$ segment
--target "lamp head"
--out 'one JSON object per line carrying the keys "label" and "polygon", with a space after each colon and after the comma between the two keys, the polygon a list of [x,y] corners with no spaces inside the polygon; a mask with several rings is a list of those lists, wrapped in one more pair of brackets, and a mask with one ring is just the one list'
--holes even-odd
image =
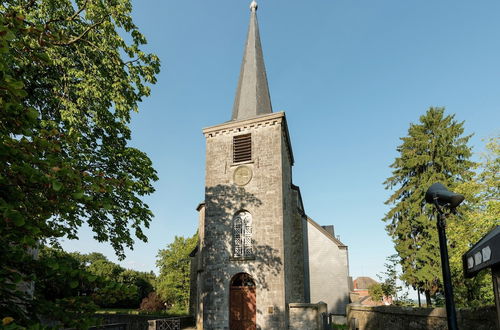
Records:
{"label": "lamp head", "polygon": [[437,202],[440,206],[445,206],[453,209],[462,203],[465,198],[463,195],[451,192],[445,186],[440,183],[435,183],[430,186],[425,195],[425,199],[427,203],[434,203],[435,199]]}

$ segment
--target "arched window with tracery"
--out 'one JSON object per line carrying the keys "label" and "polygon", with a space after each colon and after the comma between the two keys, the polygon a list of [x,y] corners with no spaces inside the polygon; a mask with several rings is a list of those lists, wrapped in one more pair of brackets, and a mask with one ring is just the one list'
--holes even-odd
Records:
{"label": "arched window with tracery", "polygon": [[233,257],[238,258],[244,258],[253,257],[252,234],[252,217],[250,213],[246,211],[240,211],[234,216],[233,221],[233,242],[234,248],[233,253]]}

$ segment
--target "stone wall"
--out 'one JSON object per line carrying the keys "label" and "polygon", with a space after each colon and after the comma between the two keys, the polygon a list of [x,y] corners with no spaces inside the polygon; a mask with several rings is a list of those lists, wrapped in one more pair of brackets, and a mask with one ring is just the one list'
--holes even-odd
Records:
{"label": "stone wall", "polygon": [[306,329],[311,330],[320,330],[324,328],[322,314],[327,312],[327,305],[321,302],[316,304],[300,303],[290,303],[289,306],[289,329],[294,330],[302,330]]}
{"label": "stone wall", "polygon": [[304,288],[304,260],[303,237],[302,218],[299,212],[298,203],[298,193],[292,189],[292,167],[293,163],[292,154],[288,141],[288,137],[286,124],[284,121],[281,140],[282,147],[281,148],[283,196],[283,211],[284,221],[283,225],[284,241],[284,263],[286,295],[285,299],[287,303],[302,303],[306,302]]}
{"label": "stone wall", "polygon": [[[447,329],[446,308],[420,308],[385,306],[363,306],[351,304],[347,308],[347,317],[350,330],[377,330],[381,329],[402,330],[416,330],[425,329],[430,330]],[[457,310],[457,316],[458,326],[460,330],[489,330],[496,329],[496,315],[494,306],[475,309]]]}

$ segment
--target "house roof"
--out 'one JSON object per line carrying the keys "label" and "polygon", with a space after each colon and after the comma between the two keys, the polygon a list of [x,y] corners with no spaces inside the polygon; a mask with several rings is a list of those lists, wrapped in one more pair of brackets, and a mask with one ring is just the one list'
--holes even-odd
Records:
{"label": "house roof", "polygon": [[355,289],[361,290],[365,290],[369,289],[373,284],[379,283],[370,277],[359,277],[354,280],[355,283],[354,288]]}
{"label": "house roof", "polygon": [[205,206],[205,202],[204,201],[200,203],[199,203],[197,207],[196,206],[196,211],[198,211],[198,212]]}
{"label": "house roof", "polygon": [[341,248],[347,249],[347,246],[338,239],[332,235],[320,225],[306,215],[307,219],[308,222],[316,228],[322,233],[336,244]]}
{"label": "house roof", "polygon": [[195,257],[199,250],[199,245],[198,245],[190,252],[189,257]]}
{"label": "house roof", "polygon": [[293,184],[291,184],[291,188],[297,192],[298,196],[298,208],[299,212],[301,215],[305,215],[305,211],[302,198],[301,193],[299,186],[297,186]]}

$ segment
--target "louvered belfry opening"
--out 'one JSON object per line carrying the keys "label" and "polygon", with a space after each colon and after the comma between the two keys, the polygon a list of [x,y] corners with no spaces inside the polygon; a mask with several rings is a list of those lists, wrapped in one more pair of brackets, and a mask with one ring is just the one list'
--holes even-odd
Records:
{"label": "louvered belfry opening", "polygon": [[247,161],[251,161],[252,157],[252,147],[251,134],[246,134],[233,137],[233,162],[236,163]]}

